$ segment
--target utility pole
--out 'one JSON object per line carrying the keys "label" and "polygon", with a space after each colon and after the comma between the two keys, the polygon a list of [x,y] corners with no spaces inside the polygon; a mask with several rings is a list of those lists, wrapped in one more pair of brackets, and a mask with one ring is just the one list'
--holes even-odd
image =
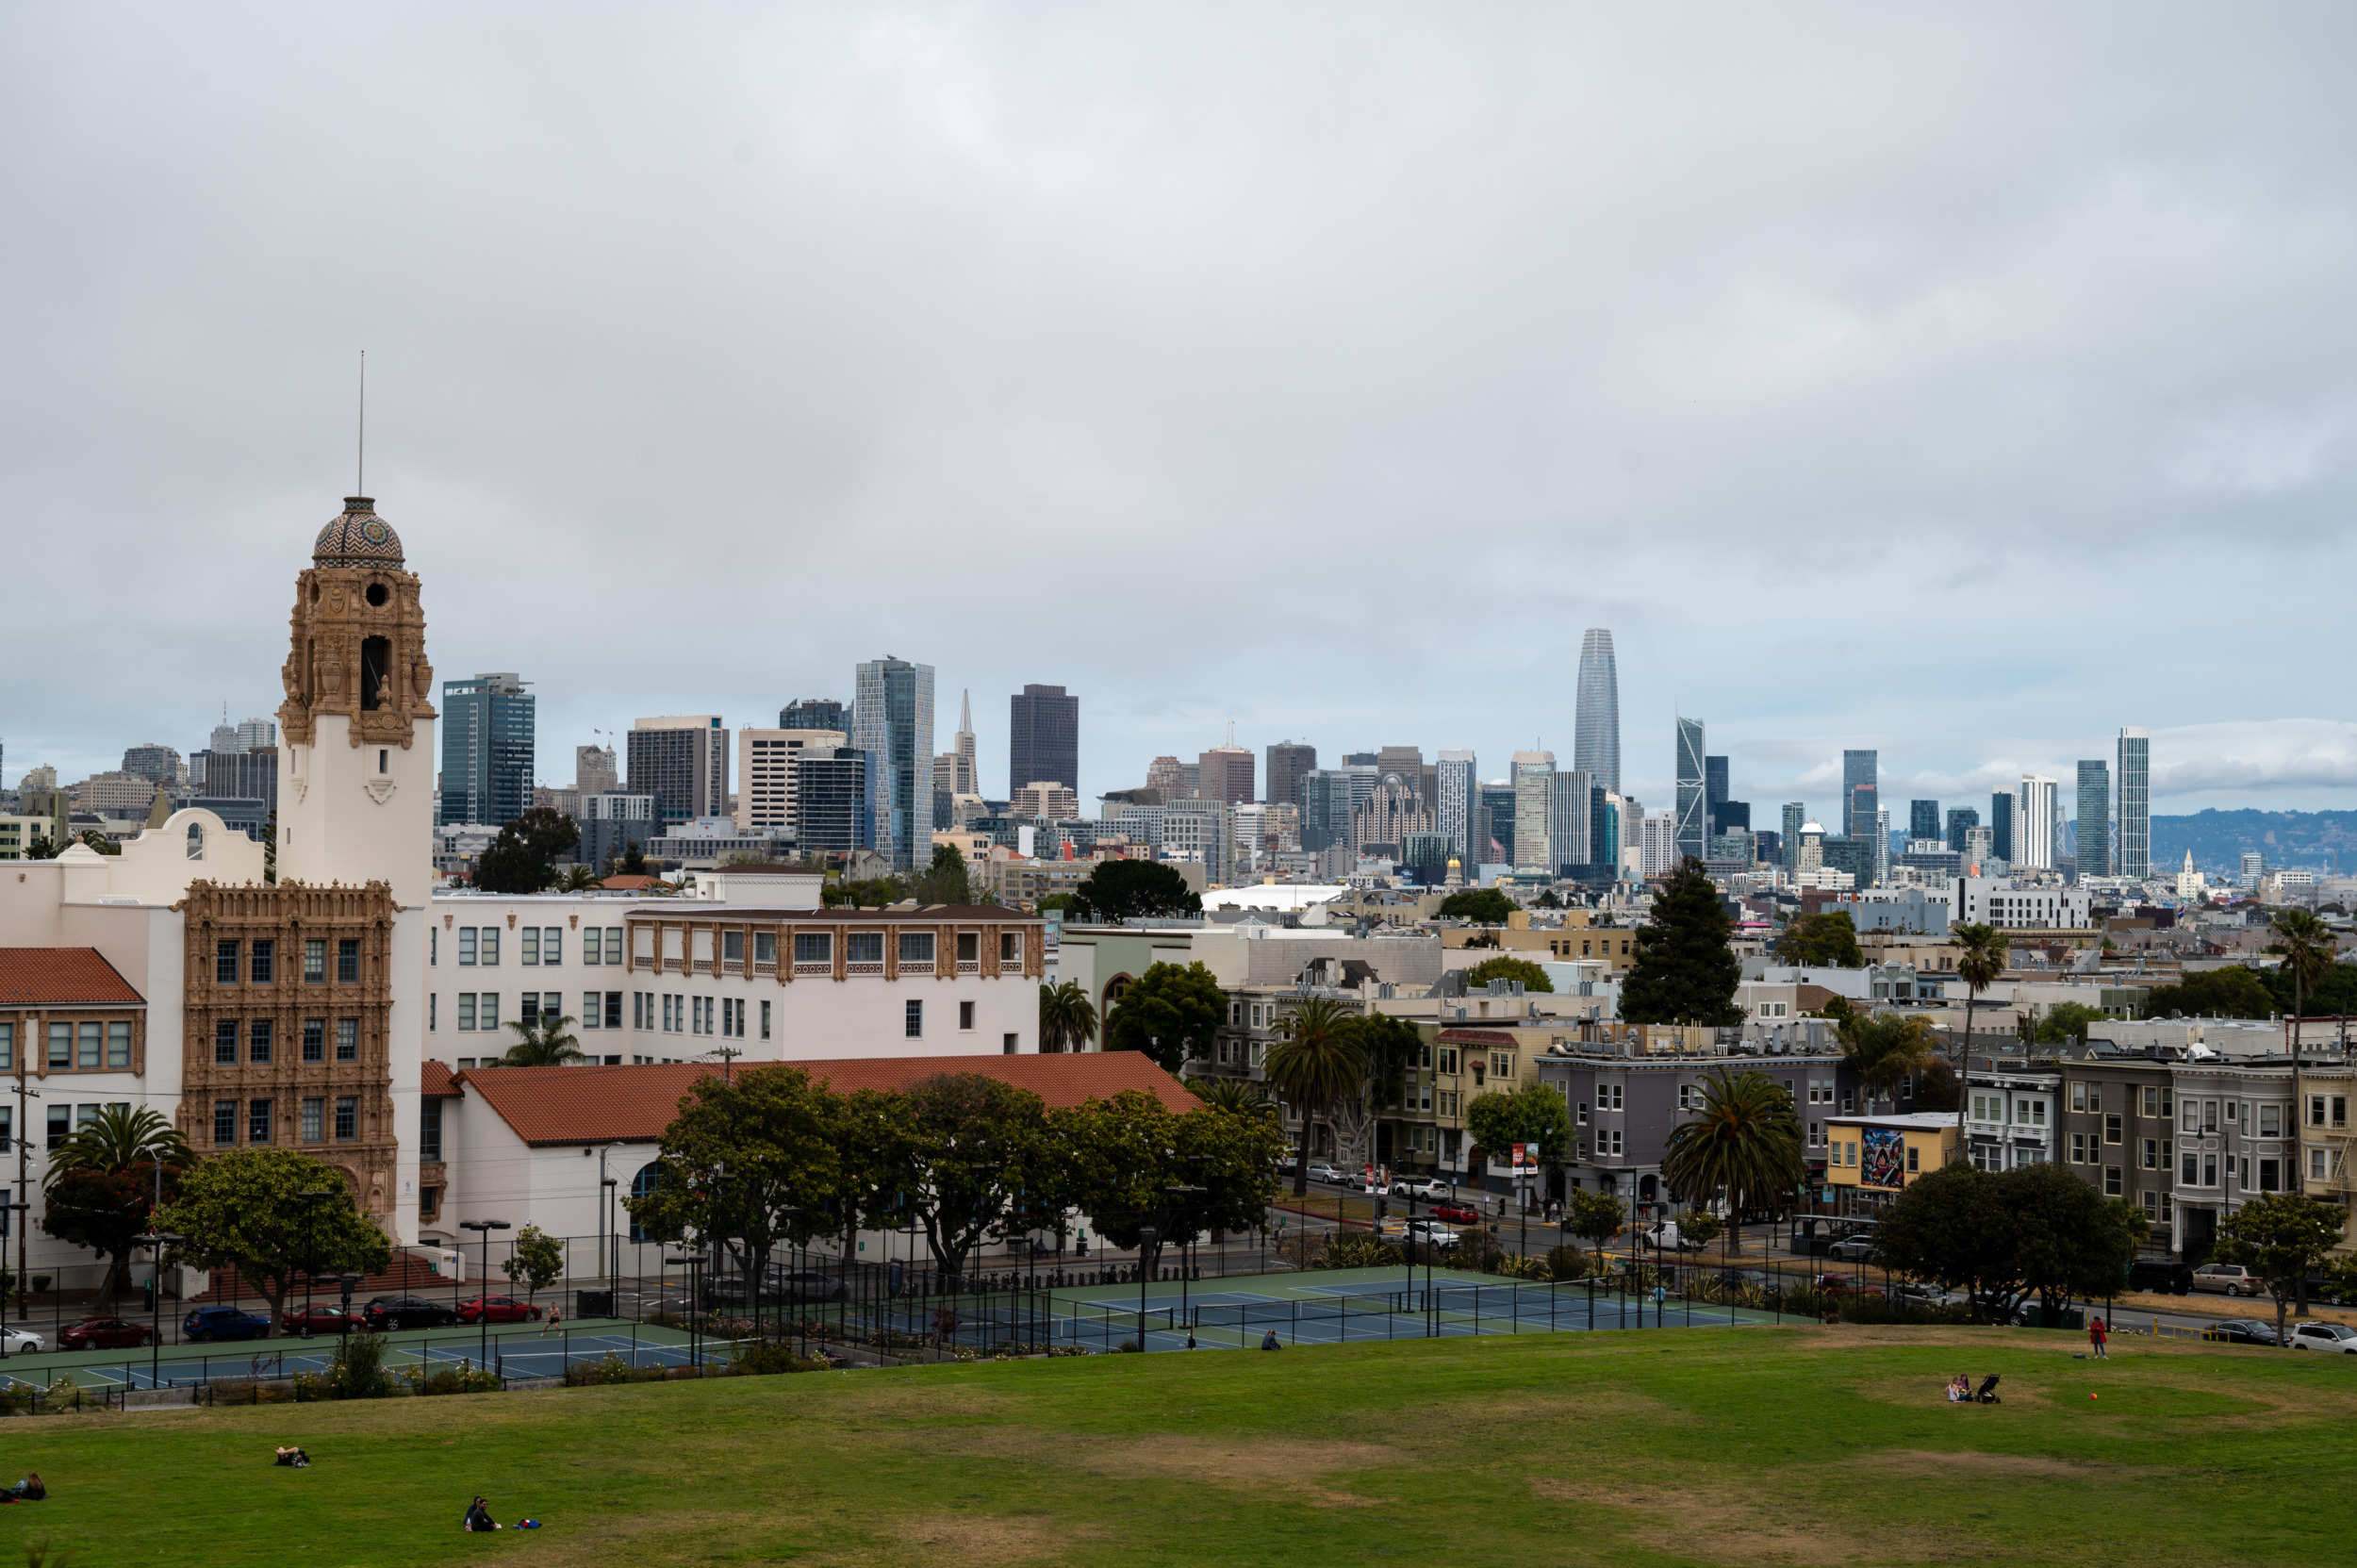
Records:
{"label": "utility pole", "polygon": [[41,1095],[29,1089],[25,1070],[31,1047],[28,1029],[19,1040],[16,1061],[18,1182],[18,1206],[14,1211],[17,1228],[17,1277],[20,1323],[29,1320],[29,1294],[27,1279],[27,1233],[29,1227],[29,1199],[25,1193],[29,1178],[29,1135],[28,1100]]}

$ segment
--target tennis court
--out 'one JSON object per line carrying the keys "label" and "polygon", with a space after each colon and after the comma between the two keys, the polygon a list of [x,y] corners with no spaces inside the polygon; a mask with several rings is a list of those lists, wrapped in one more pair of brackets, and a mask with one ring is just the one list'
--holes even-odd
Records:
{"label": "tennis court", "polygon": [[1106,1351],[1138,1340],[1147,1351],[1183,1349],[1191,1332],[1201,1348],[1258,1347],[1273,1332],[1280,1345],[1316,1345],[1398,1339],[1695,1326],[1744,1327],[1772,1321],[1764,1312],[1669,1298],[1656,1302],[1604,1281],[1540,1282],[1436,1270],[1409,1280],[1404,1270],[1348,1270],[1316,1274],[1254,1278],[1248,1290],[1220,1280],[1208,1289],[1149,1283],[1143,1293],[1101,1286],[1054,1291],[1051,1341]]}
{"label": "tennis court", "polygon": [[[684,1331],[625,1324],[593,1330],[492,1332],[486,1348],[481,1331],[452,1330],[414,1337],[400,1336],[387,1345],[384,1362],[388,1370],[488,1365],[509,1378],[555,1378],[569,1366],[602,1361],[610,1355],[636,1367],[686,1365],[698,1348]],[[188,1387],[223,1379],[277,1378],[303,1373],[324,1374],[333,1362],[337,1342],[333,1339],[253,1341],[249,1349],[167,1350],[159,1360],[135,1352],[40,1357],[41,1372],[21,1365],[29,1358],[11,1358],[6,1367],[8,1379],[45,1385],[62,1372],[86,1388]],[[729,1343],[705,1336],[700,1345],[703,1360],[727,1360]]]}

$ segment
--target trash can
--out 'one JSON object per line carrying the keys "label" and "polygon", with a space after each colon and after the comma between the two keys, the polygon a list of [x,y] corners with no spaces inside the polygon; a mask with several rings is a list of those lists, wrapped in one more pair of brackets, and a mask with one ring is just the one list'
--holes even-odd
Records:
{"label": "trash can", "polygon": [[576,1291],[576,1318],[610,1318],[614,1316],[614,1292],[607,1290],[584,1290]]}

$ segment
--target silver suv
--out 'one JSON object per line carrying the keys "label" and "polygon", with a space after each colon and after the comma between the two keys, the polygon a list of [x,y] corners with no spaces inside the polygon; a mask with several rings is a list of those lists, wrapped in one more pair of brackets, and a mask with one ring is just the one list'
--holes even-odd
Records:
{"label": "silver suv", "polygon": [[2264,1282],[2249,1270],[2239,1265],[2214,1263],[2201,1265],[2193,1272],[2190,1287],[2197,1292],[2221,1293],[2231,1296],[2256,1296],[2265,1290]]}

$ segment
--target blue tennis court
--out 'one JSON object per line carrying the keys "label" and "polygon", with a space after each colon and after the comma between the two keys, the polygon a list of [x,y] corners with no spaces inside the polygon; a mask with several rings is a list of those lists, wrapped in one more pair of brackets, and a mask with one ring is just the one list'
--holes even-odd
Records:
{"label": "blue tennis court", "polygon": [[[134,1352],[118,1357],[59,1358],[36,1377],[17,1373],[18,1357],[8,1364],[12,1380],[48,1382],[63,1372],[87,1388],[183,1387],[230,1379],[288,1378],[300,1373],[325,1374],[333,1364],[337,1341],[322,1337],[312,1341],[272,1340],[263,1349],[212,1348],[200,1353],[169,1349],[159,1362]],[[674,1329],[626,1327],[587,1332],[494,1334],[489,1341],[487,1365],[510,1378],[555,1378],[568,1367],[615,1357],[633,1366],[685,1366],[696,1352],[688,1335]],[[430,1370],[486,1364],[481,1333],[453,1332],[397,1340],[387,1347],[384,1365],[394,1371],[421,1366]],[[706,1336],[701,1343],[702,1359],[727,1359],[729,1343]]]}

